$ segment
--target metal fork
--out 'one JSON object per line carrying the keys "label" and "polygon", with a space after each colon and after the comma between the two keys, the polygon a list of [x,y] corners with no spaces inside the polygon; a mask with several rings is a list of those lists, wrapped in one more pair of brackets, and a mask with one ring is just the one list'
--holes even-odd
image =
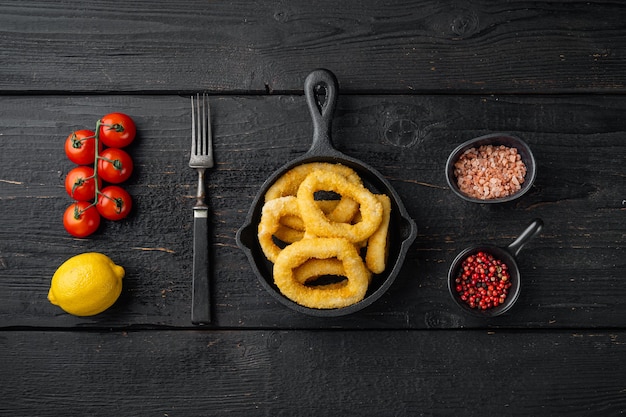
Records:
{"label": "metal fork", "polygon": [[193,209],[194,215],[193,271],[192,304],[191,315],[193,324],[207,324],[211,322],[211,311],[209,280],[208,217],[208,207],[205,202],[205,188],[204,175],[207,168],[213,167],[214,163],[213,159],[212,138],[210,119],[210,109],[206,94],[198,94],[191,98],[192,122],[191,136],[192,140],[189,166],[197,170],[198,174],[198,185],[196,197],[196,203]]}

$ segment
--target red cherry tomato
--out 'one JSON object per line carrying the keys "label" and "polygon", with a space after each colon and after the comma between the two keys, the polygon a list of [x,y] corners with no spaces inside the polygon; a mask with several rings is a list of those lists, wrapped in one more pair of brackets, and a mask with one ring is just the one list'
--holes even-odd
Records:
{"label": "red cherry tomato", "polygon": [[89,236],[98,229],[100,222],[100,216],[95,207],[88,202],[80,201],[72,204],[67,208],[64,214],[63,223],[66,230],[73,236],[81,238]]}
{"label": "red cherry tomato", "polygon": [[128,216],[132,207],[132,199],[129,193],[124,189],[118,186],[112,185],[113,186],[108,186],[101,190],[96,207],[101,216],[109,220],[120,220]]}
{"label": "red cherry tomato", "polygon": [[[94,163],[96,151],[95,150],[95,132],[90,130],[77,130],[68,136],[65,142],[65,152],[68,158],[73,162],[79,165],[89,165]],[[99,152],[103,148],[102,143],[99,143]]]}
{"label": "red cherry tomato", "polygon": [[121,148],[128,146],[134,140],[136,133],[136,126],[133,120],[128,115],[121,113],[110,113],[101,118],[99,138],[103,141],[104,144],[110,147]]}
{"label": "red cherry tomato", "polygon": [[[65,189],[69,196],[78,201],[88,201],[92,202],[95,200],[96,188],[96,184],[94,176],[94,168],[87,166],[79,166],[71,170],[67,175],[65,179]],[[102,181],[98,177],[98,188],[101,188]]]}
{"label": "red cherry tomato", "polygon": [[126,181],[132,173],[134,164],[129,154],[122,150],[117,148],[108,148],[100,153],[100,157],[97,164],[98,174],[104,181],[116,184]]}

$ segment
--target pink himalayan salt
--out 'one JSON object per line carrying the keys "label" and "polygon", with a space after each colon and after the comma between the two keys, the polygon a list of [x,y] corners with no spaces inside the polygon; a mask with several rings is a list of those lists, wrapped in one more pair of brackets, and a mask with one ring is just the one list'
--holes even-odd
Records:
{"label": "pink himalayan salt", "polygon": [[472,148],[465,151],[454,165],[454,173],[457,178],[457,183],[461,192],[473,198],[484,200],[507,197],[520,190],[526,174],[526,168],[516,148],[502,146],[484,145],[477,148]]}

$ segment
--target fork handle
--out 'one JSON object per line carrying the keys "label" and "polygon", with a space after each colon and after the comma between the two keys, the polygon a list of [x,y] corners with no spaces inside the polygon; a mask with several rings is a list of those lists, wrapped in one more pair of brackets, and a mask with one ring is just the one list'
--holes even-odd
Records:
{"label": "fork handle", "polygon": [[193,255],[193,273],[192,296],[192,307],[191,312],[193,324],[208,324],[211,322],[210,299],[209,276],[208,224],[208,207],[194,207],[194,232]]}

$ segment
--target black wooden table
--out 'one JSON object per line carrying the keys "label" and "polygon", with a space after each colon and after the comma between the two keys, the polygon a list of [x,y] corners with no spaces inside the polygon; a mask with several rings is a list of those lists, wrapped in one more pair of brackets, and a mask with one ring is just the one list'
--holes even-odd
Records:
{"label": "black wooden table", "polygon": [[[626,116],[626,5],[621,2],[492,2],[180,1],[68,2],[0,1],[0,416],[102,415],[163,416],[228,415],[263,416],[568,415],[618,415],[626,412],[626,269],[623,250],[626,233]],[[286,308],[263,289],[234,238],[262,182],[284,163],[306,152],[311,143],[312,125],[303,94],[305,76],[317,67],[329,68],[339,79],[340,94],[332,130],[335,148],[374,167],[392,183],[419,229],[397,280],[380,300],[356,314],[336,318],[309,317]],[[130,148],[137,169],[126,186],[136,201],[132,215],[122,222],[105,222],[98,232],[85,240],[70,237],[60,221],[69,200],[62,183],[72,164],[64,156],[63,141],[72,130],[91,127],[99,117],[114,110],[133,116],[139,136]],[[532,146],[539,172],[532,190],[516,202],[496,206],[465,203],[448,190],[443,170],[447,156],[462,141],[493,132],[513,133]],[[489,319],[470,317],[455,306],[447,291],[446,273],[457,252],[474,242],[487,241],[505,247],[536,217],[546,222],[543,231],[518,254],[524,289],[515,307],[503,316]],[[189,167],[189,95],[202,91],[210,93],[216,165],[207,175],[211,223],[213,325],[199,328],[191,324],[192,209],[197,176]],[[45,299],[53,272],[68,257],[87,251],[103,252],[127,269],[122,295],[112,309],[83,319],[66,314]]]}

